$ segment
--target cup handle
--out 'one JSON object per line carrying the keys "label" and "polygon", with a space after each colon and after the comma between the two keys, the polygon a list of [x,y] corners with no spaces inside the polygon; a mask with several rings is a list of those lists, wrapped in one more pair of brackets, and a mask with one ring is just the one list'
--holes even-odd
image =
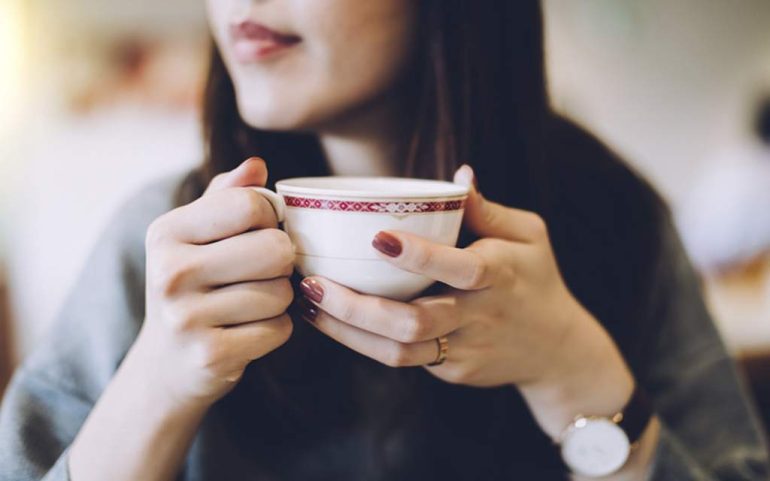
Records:
{"label": "cup handle", "polygon": [[283,222],[285,217],[285,212],[286,206],[284,201],[281,195],[274,192],[269,189],[262,187],[252,187],[251,188],[261,194],[265,196],[272,206],[277,218],[278,222],[279,223]]}

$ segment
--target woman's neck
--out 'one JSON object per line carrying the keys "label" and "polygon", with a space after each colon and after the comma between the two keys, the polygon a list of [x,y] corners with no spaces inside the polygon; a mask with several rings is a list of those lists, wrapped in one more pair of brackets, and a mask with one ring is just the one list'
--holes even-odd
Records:
{"label": "woman's neck", "polygon": [[336,121],[319,129],[318,136],[329,167],[333,175],[363,176],[401,176],[406,159],[409,137],[409,123],[404,120],[408,118],[402,103],[389,98],[385,98],[380,101]]}

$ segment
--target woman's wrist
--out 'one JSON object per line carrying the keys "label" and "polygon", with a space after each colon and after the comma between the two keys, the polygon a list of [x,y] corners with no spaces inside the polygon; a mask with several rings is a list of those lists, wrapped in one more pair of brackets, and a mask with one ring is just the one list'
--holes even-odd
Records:
{"label": "woman's wrist", "polygon": [[548,436],[556,442],[563,431],[578,414],[611,416],[622,410],[630,398],[634,388],[633,376],[615,343],[603,327],[581,306],[577,317],[570,325],[569,331],[555,351],[549,367],[540,379],[518,387],[535,418]]}
{"label": "woman's wrist", "polygon": [[183,385],[184,373],[174,362],[173,355],[169,356],[170,351],[166,346],[158,345],[158,337],[149,332],[149,327],[145,324],[127,354],[117,374],[130,379],[127,383],[132,383],[135,387],[135,396],[139,396],[150,401],[157,407],[157,411],[169,416],[185,415],[185,413],[204,412],[217,400],[187,395],[178,385]]}
{"label": "woman's wrist", "polygon": [[137,403],[151,405],[159,420],[176,419],[193,419],[203,416],[214,401],[182,397],[175,392],[169,379],[164,375],[165,371],[162,360],[156,360],[145,351],[149,346],[142,345],[141,338],[132,346],[115,376],[124,391],[130,391],[130,395],[135,398]]}
{"label": "woman's wrist", "polygon": [[176,474],[199,425],[208,408],[204,403],[178,403],[157,382],[163,379],[154,375],[160,367],[151,365],[150,359],[140,356],[142,347],[135,343],[118,369],[81,429],[71,447],[69,455],[69,465],[73,480],[82,481],[93,479],[142,479],[150,481],[172,480]]}

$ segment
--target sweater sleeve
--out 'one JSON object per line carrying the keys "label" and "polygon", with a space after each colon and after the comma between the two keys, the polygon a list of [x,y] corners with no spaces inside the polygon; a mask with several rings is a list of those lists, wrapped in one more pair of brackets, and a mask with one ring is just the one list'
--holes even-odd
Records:
{"label": "sweater sleeve", "polygon": [[661,432],[650,476],[651,481],[735,481],[766,480],[770,474],[767,448],[761,426],[742,377],[726,349],[703,300],[700,281],[693,269],[674,227],[670,224],[665,232],[661,269],[655,303],[655,314],[660,321],[660,332],[648,355],[651,360],[650,368],[642,382],[649,391],[656,411],[661,421]]}
{"label": "sweater sleeve", "polygon": [[15,372],[0,408],[0,481],[20,481],[31,480],[62,481],[68,479],[67,450],[94,405],[138,333],[144,314],[144,241],[147,228],[156,217],[173,208],[173,193],[181,178],[178,173],[152,182],[138,191],[122,204],[96,241],[46,336]]}

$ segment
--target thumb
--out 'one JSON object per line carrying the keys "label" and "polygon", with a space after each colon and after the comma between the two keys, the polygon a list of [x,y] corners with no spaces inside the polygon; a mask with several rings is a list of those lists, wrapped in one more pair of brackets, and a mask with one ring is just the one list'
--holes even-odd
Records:
{"label": "thumb", "polygon": [[268,173],[266,163],[262,158],[256,157],[251,157],[234,169],[230,171],[221,173],[214,177],[204,193],[205,195],[231,187],[264,186],[268,177]]}
{"label": "thumb", "polygon": [[453,182],[469,187],[463,219],[463,224],[480,237],[492,237],[518,241],[532,241],[546,230],[542,219],[535,213],[506,206],[486,199],[478,190],[478,183],[472,168],[464,163],[455,173]]}

